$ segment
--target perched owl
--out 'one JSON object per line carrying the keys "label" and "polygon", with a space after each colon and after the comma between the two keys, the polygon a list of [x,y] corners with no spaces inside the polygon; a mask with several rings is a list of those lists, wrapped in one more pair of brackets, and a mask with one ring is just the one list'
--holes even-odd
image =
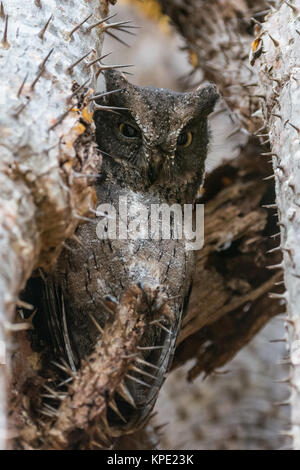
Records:
{"label": "perched owl", "polygon": [[[70,241],[69,248],[63,251],[55,268],[43,281],[43,309],[50,329],[57,331],[52,335],[55,354],[64,356],[75,372],[92,352],[106,325],[117,310],[123,299],[133,291],[148,311],[140,310],[137,314],[143,316],[143,326],[135,329],[139,344],[134,354],[128,354],[131,363],[122,383],[122,392],[111,397],[109,389],[105,391],[108,404],[112,398],[114,405],[107,414],[106,431],[115,436],[136,430],[149,415],[172,360],[176,339],[188,300],[191,287],[195,260],[195,251],[186,249],[186,239],[174,236],[174,225],[168,238],[163,231],[151,226],[151,212],[153,208],[169,207],[175,204],[177,209],[194,202],[198,190],[202,183],[209,139],[207,116],[212,111],[218,95],[214,85],[207,85],[191,93],[178,93],[163,89],[137,87],[129,83],[124,76],[115,71],[106,71],[105,76],[105,94],[96,101],[95,119],[97,144],[103,160],[100,174],[95,183],[98,202],[98,219],[77,227],[76,236],[80,243]],[[123,213],[115,224],[113,217],[119,210]],[[170,210],[171,225],[176,217]],[[100,237],[96,226],[99,219],[100,223]],[[141,232],[141,223],[147,226]]]}

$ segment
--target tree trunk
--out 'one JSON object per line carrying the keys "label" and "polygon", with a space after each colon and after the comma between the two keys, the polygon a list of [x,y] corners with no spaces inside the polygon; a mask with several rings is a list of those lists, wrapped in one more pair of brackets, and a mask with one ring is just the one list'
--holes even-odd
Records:
{"label": "tree trunk", "polygon": [[300,32],[298,27],[300,14],[300,0],[292,2],[281,2],[268,18],[257,33],[256,41],[260,41],[264,51],[263,55],[257,63],[256,70],[259,77],[259,81],[265,100],[263,104],[263,114],[269,134],[275,179],[276,201],[278,207],[279,221],[281,236],[280,247],[283,253],[283,259],[281,265],[284,271],[284,282],[286,290],[282,296],[287,305],[287,317],[286,322],[288,334],[290,360],[291,408],[291,434],[295,450],[300,450],[300,320],[299,312],[300,296],[300,233],[299,229],[300,217],[300,177],[298,160],[300,156],[300,72],[299,68]]}
{"label": "tree trunk", "polygon": [[[23,323],[13,324],[16,305],[25,306],[17,299],[33,269],[54,263],[66,238],[72,234],[81,217],[87,212],[93,201],[93,190],[89,187],[90,179],[81,176],[97,171],[95,159],[95,143],[88,138],[93,123],[88,110],[87,97],[95,85],[95,70],[89,63],[102,52],[102,36],[100,28],[87,29],[106,15],[108,8],[106,0],[94,0],[87,2],[33,0],[25,2],[19,0],[1,1],[0,20],[1,41],[0,136],[1,193],[0,198],[0,341],[6,345],[6,365],[1,366],[0,387],[0,448],[5,447],[6,413],[6,394],[11,368],[10,360],[12,343],[11,335],[30,326]],[[29,366],[25,357],[20,354],[14,354],[14,369],[21,373],[18,382],[26,379]],[[13,347],[17,349],[19,336],[14,334]],[[78,60],[86,54],[86,59]]]}

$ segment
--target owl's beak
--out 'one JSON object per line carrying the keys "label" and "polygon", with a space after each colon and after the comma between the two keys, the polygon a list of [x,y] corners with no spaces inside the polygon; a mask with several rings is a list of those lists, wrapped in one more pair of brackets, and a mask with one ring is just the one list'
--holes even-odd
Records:
{"label": "owl's beak", "polygon": [[149,163],[148,174],[148,178],[151,184],[158,182],[162,175],[163,171],[163,156],[158,152],[152,155]]}

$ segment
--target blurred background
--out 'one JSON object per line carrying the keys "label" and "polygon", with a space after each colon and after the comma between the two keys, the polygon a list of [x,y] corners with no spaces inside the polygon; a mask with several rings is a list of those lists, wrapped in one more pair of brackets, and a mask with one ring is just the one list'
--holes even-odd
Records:
{"label": "blurred background", "polygon": [[[281,449],[289,448],[289,439],[284,432],[289,423],[289,407],[280,404],[288,397],[287,385],[278,383],[288,376],[288,367],[284,365],[286,353],[284,341],[277,341],[285,336],[283,321],[278,317],[271,321],[249,345],[240,352],[225,368],[210,376],[205,381],[200,377],[192,383],[187,383],[186,374],[191,365],[187,364],[171,373],[163,386],[156,405],[153,423],[160,427],[160,434],[157,444],[158,449]],[[170,25],[168,19],[162,15],[156,1],[120,0],[111,10],[118,15],[110,21],[132,20],[132,24],[140,28],[130,30],[132,34],[116,32],[121,42],[110,36],[105,35],[104,53],[113,52],[104,63],[125,64],[135,64],[129,70],[134,75],[128,75],[128,80],[139,85],[162,87],[183,91],[199,86],[202,80],[201,72],[193,73],[193,58],[184,48],[183,42]],[[245,138],[244,130],[235,132],[238,127],[235,117],[229,113],[224,102],[221,102],[211,118],[212,142],[207,164],[208,173],[223,161],[237,156]]]}

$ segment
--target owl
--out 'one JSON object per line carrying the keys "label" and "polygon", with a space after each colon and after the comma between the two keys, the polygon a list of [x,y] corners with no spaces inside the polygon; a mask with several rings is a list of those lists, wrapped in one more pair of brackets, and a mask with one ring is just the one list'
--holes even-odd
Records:
{"label": "owl", "polygon": [[[122,387],[113,392],[108,388],[103,392],[109,406],[105,418],[105,433],[114,436],[129,433],[143,425],[154,405],[171,363],[177,336],[190,294],[195,263],[195,251],[187,250],[184,237],[174,237],[174,223],[168,238],[164,231],[165,227],[150,227],[153,208],[169,208],[171,224],[179,210],[186,204],[193,204],[200,186],[203,182],[205,162],[210,136],[207,118],[218,98],[216,87],[210,84],[189,93],[177,93],[169,90],[136,86],[128,82],[125,76],[110,69],[103,77],[104,93],[96,100],[94,116],[96,141],[102,158],[101,172],[95,182],[97,198],[97,217],[77,228],[76,241],[70,240],[68,249],[64,249],[53,271],[43,277],[41,291],[43,318],[48,327],[53,358],[63,357],[75,375],[92,354],[109,324],[111,338],[115,333],[114,320],[121,315],[127,329],[126,306],[135,302],[137,324],[133,329],[137,349],[120,354],[117,359],[120,363],[128,357],[128,368],[124,373]],[[74,449],[85,439],[78,431],[79,423],[72,437],[77,436]],[[93,415],[94,400],[89,401],[89,416]],[[122,212],[116,223],[113,219],[118,210]]]}

